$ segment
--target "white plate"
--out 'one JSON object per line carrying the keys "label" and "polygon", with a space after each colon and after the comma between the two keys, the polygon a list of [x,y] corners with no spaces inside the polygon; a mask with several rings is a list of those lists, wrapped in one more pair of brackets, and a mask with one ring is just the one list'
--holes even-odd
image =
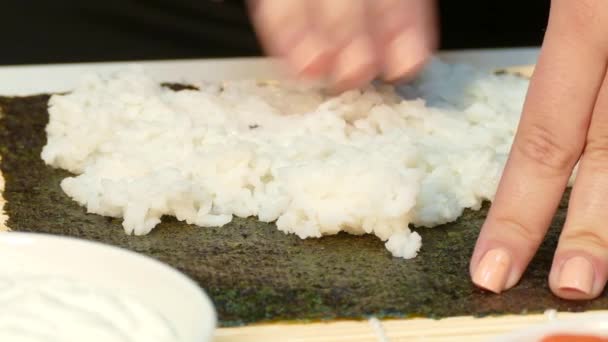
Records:
{"label": "white plate", "polygon": [[0,234],[0,274],[14,272],[38,275],[48,275],[71,278],[106,290],[119,289],[139,300],[163,314],[171,322],[185,342],[204,342],[211,341],[216,322],[216,315],[210,299],[192,280],[165,264],[133,252],[98,243],[64,237],[39,234],[11,232]]}
{"label": "white plate", "polygon": [[[263,58],[241,58],[237,59],[180,60],[164,61],[93,63],[75,64],[18,66],[0,66],[0,95],[9,96],[32,95],[30,94],[67,91],[73,88],[83,73],[94,71],[102,73],[112,72],[134,63],[143,65],[148,73],[158,81],[175,82],[217,81],[241,79],[258,79],[281,78],[281,74],[275,64],[271,60]],[[538,48],[519,48],[512,49],[475,50],[442,52],[438,55],[448,62],[471,64],[483,69],[492,69],[511,66],[534,64],[537,58]]]}

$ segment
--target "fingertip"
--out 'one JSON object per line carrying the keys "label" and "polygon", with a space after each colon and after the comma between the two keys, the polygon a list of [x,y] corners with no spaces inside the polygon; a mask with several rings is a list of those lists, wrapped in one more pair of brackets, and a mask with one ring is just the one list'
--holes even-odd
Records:
{"label": "fingertip", "polygon": [[327,42],[313,33],[309,33],[303,37],[300,41],[296,43],[287,56],[288,63],[293,73],[297,78],[310,79],[316,79],[325,77],[328,71],[331,60],[331,51]]}
{"label": "fingertip", "polygon": [[411,31],[407,31],[402,33],[392,40],[385,49],[384,58],[384,62],[383,79],[389,82],[393,82],[410,79],[416,75],[426,64],[432,55],[432,50],[430,49],[424,36]]}
{"label": "fingertip", "polygon": [[[469,270],[472,283],[477,287],[497,293],[513,288],[518,284],[535,250],[535,244],[528,241],[524,245],[517,237],[518,234],[508,233],[508,225],[504,224],[497,225],[491,222],[486,222],[479,237],[469,264]],[[502,233],[495,235],[494,233],[502,230]]]}
{"label": "fingertip", "polygon": [[377,60],[373,45],[368,37],[362,36],[354,39],[337,55],[331,77],[332,83],[332,91],[339,92],[363,86],[373,80],[377,73]]}
{"label": "fingertip", "polygon": [[606,272],[602,272],[603,267],[597,263],[602,263],[599,259],[581,252],[570,251],[570,252],[557,256],[552,268],[549,280],[549,285],[552,292],[557,296],[564,299],[573,300],[589,300],[598,297],[603,291],[606,284]]}
{"label": "fingertip", "polygon": [[505,290],[512,271],[512,267],[513,259],[510,252],[504,248],[493,248],[484,253],[479,262],[471,271],[472,282],[478,287],[498,294]]}

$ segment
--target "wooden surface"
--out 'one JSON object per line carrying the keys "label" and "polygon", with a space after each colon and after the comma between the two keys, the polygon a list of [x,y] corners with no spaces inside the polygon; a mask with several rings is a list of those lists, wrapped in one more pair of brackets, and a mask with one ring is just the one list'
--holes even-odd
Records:
{"label": "wooden surface", "polygon": [[490,341],[498,336],[555,320],[578,318],[603,313],[598,311],[582,313],[554,313],[548,312],[544,314],[479,318],[467,317],[457,317],[440,320],[423,319],[391,320],[381,322],[381,332],[374,328],[374,324],[368,321],[357,322],[353,321],[305,324],[280,324],[264,325],[235,328],[223,328],[217,330],[214,342],[316,342],[401,342],[410,341],[414,342],[463,341],[469,342]]}

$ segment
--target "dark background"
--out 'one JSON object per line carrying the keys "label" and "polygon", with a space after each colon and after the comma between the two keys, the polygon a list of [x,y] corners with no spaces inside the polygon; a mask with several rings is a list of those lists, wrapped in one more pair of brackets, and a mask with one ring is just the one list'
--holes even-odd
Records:
{"label": "dark background", "polygon": [[[262,54],[248,19],[243,1],[233,0],[50,0],[3,0],[0,4],[0,64],[62,63],[70,62],[217,57],[257,56]],[[454,49],[527,46],[537,46],[541,43],[547,20],[550,0],[516,1],[469,1],[445,0],[440,2],[441,32],[441,49]]]}

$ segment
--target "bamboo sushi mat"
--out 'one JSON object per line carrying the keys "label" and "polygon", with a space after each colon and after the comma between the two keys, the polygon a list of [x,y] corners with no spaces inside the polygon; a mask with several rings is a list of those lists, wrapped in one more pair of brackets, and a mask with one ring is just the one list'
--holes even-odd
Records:
{"label": "bamboo sushi mat", "polygon": [[584,316],[608,312],[606,311],[595,311],[582,313],[548,312],[544,314],[526,315],[514,315],[495,317],[478,318],[468,317],[456,317],[439,320],[425,319],[411,319],[378,321],[374,320],[366,321],[347,321],[323,323],[301,324],[274,324],[232,328],[221,328],[216,331],[214,342],[348,342],[411,342],[464,341],[468,342],[489,341],[499,336],[557,319],[579,318]]}

